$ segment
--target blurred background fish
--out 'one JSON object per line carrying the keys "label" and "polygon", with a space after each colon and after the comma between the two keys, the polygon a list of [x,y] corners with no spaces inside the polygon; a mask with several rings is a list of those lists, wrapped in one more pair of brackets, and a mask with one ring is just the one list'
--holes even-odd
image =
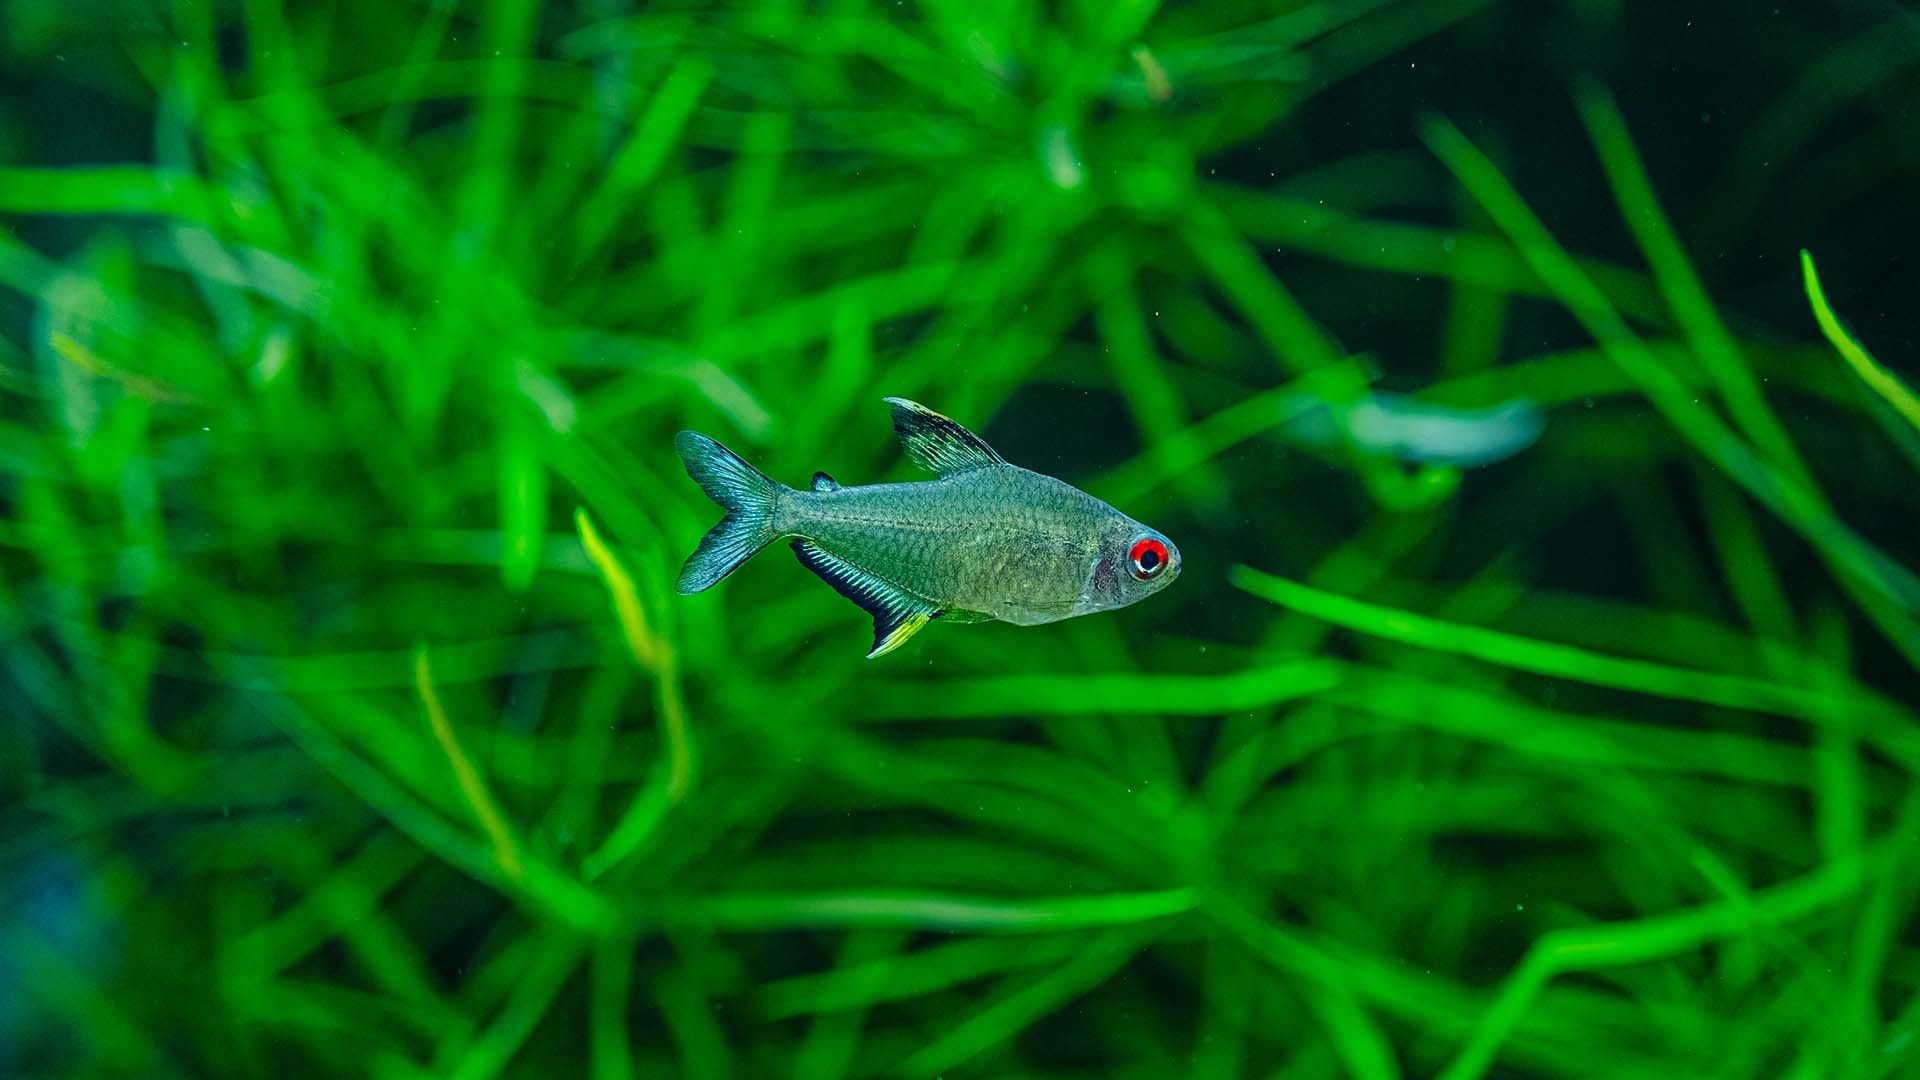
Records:
{"label": "blurred background fish", "polygon": [[1348,404],[1318,399],[1278,427],[1281,438],[1320,450],[1344,448],[1389,457],[1408,464],[1473,468],[1505,460],[1534,444],[1545,427],[1545,411],[1521,398],[1478,409],[1452,407],[1389,392],[1375,392]]}

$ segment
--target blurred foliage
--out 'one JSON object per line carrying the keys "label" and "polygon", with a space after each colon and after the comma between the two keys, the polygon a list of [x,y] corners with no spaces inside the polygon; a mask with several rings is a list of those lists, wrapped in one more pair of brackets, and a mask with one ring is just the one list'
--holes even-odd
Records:
{"label": "blurred foliage", "polygon": [[[152,4],[8,0],[0,18],[0,1073],[9,1076],[1049,1076],[1888,1076],[1920,1069],[1920,726],[1912,296],[1920,21],[1895,6],[1413,0],[1026,0]],[[1180,541],[1183,581],[1135,609],[1041,628],[936,626],[884,661],[866,663],[864,616],[775,551],[701,597],[671,596],[677,565],[715,515],[671,454],[676,428],[708,430],[790,483],[822,468],[851,484],[906,475],[878,400],[911,395],[982,430],[1010,459],[1078,482]],[[1544,409],[1541,441],[1511,460],[1467,472],[1351,439],[1288,440],[1291,422],[1365,399],[1374,386],[1429,407]]]}

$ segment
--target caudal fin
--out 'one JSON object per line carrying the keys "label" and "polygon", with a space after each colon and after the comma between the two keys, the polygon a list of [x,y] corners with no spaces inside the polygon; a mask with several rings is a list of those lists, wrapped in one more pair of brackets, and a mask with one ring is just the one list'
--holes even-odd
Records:
{"label": "caudal fin", "polygon": [[776,504],[784,488],[712,438],[690,431],[679,432],[674,442],[689,475],[726,513],[722,520],[707,533],[687,561],[676,585],[681,594],[697,593],[715,584],[778,536],[773,520]]}

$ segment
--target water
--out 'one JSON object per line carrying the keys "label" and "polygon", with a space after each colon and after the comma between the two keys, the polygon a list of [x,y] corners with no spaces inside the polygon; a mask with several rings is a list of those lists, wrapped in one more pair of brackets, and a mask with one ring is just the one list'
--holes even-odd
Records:
{"label": "water", "polygon": [[[756,1077],[1889,1076],[1914,1072],[1920,555],[1911,490],[1920,462],[1920,332],[1912,301],[1920,20],[1899,5],[1382,0],[1161,5],[737,4],[250,5],[245,13],[10,0],[0,14],[0,1076]],[[970,425],[1007,458],[1090,491],[1178,544],[1180,579],[1134,605],[1036,627],[938,620],[873,662],[869,618],[775,547],[700,596],[673,594],[681,562],[717,516],[672,453],[676,430],[709,431],[784,483],[912,480],[880,399],[906,395]]]}

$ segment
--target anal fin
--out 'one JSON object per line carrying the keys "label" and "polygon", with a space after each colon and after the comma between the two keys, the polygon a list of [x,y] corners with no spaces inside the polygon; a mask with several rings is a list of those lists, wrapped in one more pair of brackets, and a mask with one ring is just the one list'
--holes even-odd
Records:
{"label": "anal fin", "polygon": [[874,620],[874,644],[867,658],[876,658],[896,649],[941,613],[938,606],[828,552],[809,540],[797,539],[791,545],[801,563],[841,594],[867,611]]}

